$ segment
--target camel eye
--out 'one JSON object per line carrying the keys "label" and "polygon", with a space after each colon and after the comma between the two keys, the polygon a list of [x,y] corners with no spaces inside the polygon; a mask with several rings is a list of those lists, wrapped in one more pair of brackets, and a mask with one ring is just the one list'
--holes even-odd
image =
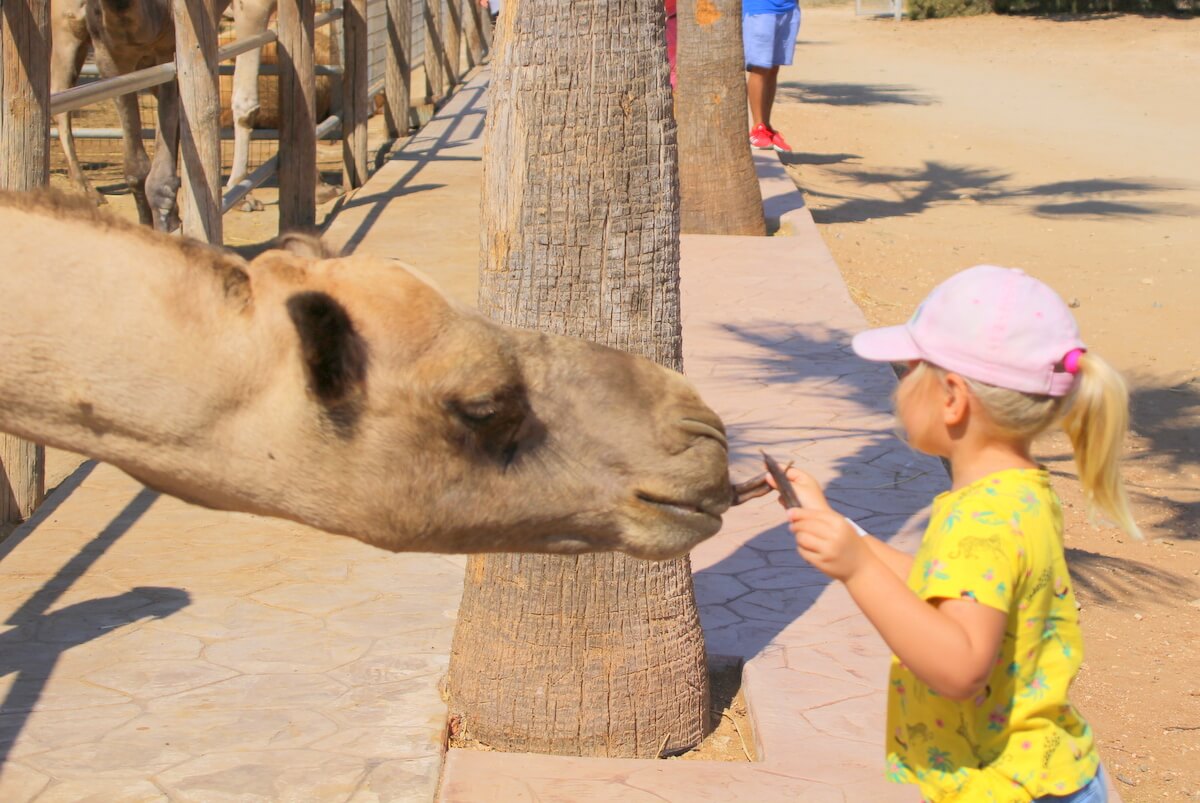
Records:
{"label": "camel eye", "polygon": [[529,416],[529,409],[523,386],[515,385],[487,393],[448,400],[446,405],[460,423],[459,435],[462,439],[462,444],[470,450],[480,452],[500,461],[506,467],[512,462],[519,447],[520,434]]}
{"label": "camel eye", "polygon": [[498,406],[497,401],[493,396],[473,399],[456,401],[453,405],[459,416],[469,424],[485,424],[495,417]]}

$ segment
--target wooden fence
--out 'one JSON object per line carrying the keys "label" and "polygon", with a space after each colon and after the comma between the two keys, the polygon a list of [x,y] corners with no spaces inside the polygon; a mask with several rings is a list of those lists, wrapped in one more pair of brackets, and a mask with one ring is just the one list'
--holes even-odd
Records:
{"label": "wooden fence", "polygon": [[[335,136],[339,127],[343,144],[343,181],[348,191],[363,185],[368,175],[367,123],[373,98],[382,92],[389,138],[406,135],[415,120],[412,85],[414,29],[424,29],[420,48],[426,85],[417,105],[435,104],[449,94],[461,79],[464,42],[467,68],[479,64],[490,41],[484,14],[475,0],[341,0],[331,12],[315,15],[315,0],[279,0],[277,29],[218,48],[218,0],[173,0],[176,40],[176,61],[52,94],[49,90],[50,33],[48,0],[0,0],[0,189],[30,190],[49,182],[50,116],[178,79],[180,91],[180,200],[183,235],[222,244],[222,214],[277,171],[279,177],[279,231],[310,228],[316,223],[316,141]],[[221,191],[219,63],[272,41],[278,41],[281,116],[278,153],[223,196]],[[44,491],[44,452],[42,447],[0,433],[0,528],[24,520],[40,502]],[[324,121],[315,121],[314,30],[339,20],[343,29],[342,107]],[[372,40],[376,59],[371,71]]]}

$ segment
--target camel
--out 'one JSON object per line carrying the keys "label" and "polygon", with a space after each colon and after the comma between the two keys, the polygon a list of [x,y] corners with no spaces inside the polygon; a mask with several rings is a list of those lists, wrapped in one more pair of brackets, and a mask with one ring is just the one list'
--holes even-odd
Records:
{"label": "camel", "polygon": [[431,282],[398,262],[368,255],[332,256],[303,236],[248,261],[230,252],[117,219],[78,195],[44,190],[37,193],[0,193],[0,226],[6,233],[0,265],[0,351],[0,431],[109,462],[154,489],[211,508],[286,518],[388,550],[448,553],[510,551],[572,553],[613,549],[653,560],[680,555],[720,528],[721,516],[738,495],[728,479],[727,445],[722,423],[683,376],[646,359],[572,338],[502,327],[441,293]]}
{"label": "camel", "polygon": [[[110,77],[174,60],[175,42],[171,0],[51,0],[51,93],[63,91],[76,83],[91,44],[101,76]],[[141,121],[135,93],[120,97],[116,101],[124,137],[125,180],[133,193],[141,222],[169,232],[179,225],[176,202],[179,180],[176,175],[178,140],[178,88],[174,81],[154,88],[158,102],[157,142],[153,162],[148,158],[141,140]],[[250,137],[259,105],[257,76],[262,51],[255,49],[236,58],[232,104],[235,139],[233,167],[227,187],[232,188],[245,177],[248,163]],[[241,39],[265,30],[277,0],[233,0],[235,34]],[[69,112],[54,117],[71,181],[97,203],[104,203],[103,197],[95,191],[81,169],[76,152]],[[222,15],[232,0],[218,0],[217,12]],[[261,204],[248,197],[246,205],[261,209]],[[327,199],[329,187],[320,188]]]}
{"label": "camel", "polygon": [[[278,63],[277,48],[273,43],[238,55],[231,83],[228,116],[222,111],[222,125],[231,124],[234,131],[234,145],[230,174],[225,186],[226,193],[236,187],[247,175],[252,131],[257,127],[279,128],[280,103],[278,78],[260,78],[260,65]],[[265,31],[277,6],[277,0],[234,0],[225,15],[232,15],[235,40],[243,40]],[[315,64],[337,64],[337,42],[331,37],[331,28],[323,27],[314,33]],[[316,81],[314,120],[321,121],[328,114],[333,93],[333,80],[326,76],[317,76]],[[342,194],[343,188],[326,183],[318,171],[316,182],[316,203],[322,204]],[[264,210],[263,204],[250,192],[245,195],[241,203],[242,211],[252,212]],[[265,87],[267,94],[266,108],[260,102],[260,93]]]}
{"label": "camel", "polygon": [[[174,60],[175,40],[171,0],[51,0],[51,93],[61,91],[75,84],[90,43],[99,72],[105,79]],[[141,119],[135,92],[115,98],[123,132],[125,179],[135,200],[141,222],[169,232],[180,225],[175,201],[180,183],[177,172],[179,96],[176,82],[171,81],[155,87],[158,123],[154,159],[148,159],[141,137]],[[55,117],[71,178],[92,200],[102,200],[91,187],[78,164],[68,112]]]}
{"label": "camel", "polygon": [[[261,48],[256,48],[238,56],[235,60],[231,108],[234,130],[234,148],[230,175],[226,185],[226,191],[230,190],[245,178],[248,168],[251,133],[260,109],[258,78],[263,53]],[[232,4],[235,39],[241,40],[265,31],[278,0],[233,0]],[[263,205],[248,192],[243,202],[243,209],[247,211],[262,211]]]}
{"label": "camel", "polygon": [[[79,75],[87,55],[90,38],[87,27],[86,12],[87,0],[52,0],[50,14],[51,52],[50,77],[50,90],[52,94],[66,90],[73,86]],[[105,203],[104,197],[95,191],[80,166],[76,152],[69,113],[55,114],[55,122],[71,180],[80,190],[100,204]]]}

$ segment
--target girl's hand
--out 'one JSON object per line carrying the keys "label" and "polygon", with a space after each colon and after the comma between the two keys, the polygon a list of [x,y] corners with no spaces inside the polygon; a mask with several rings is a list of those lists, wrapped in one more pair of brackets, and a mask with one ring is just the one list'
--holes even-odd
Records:
{"label": "girl's hand", "polygon": [[[845,582],[857,571],[869,553],[869,548],[848,520],[830,507],[821,488],[814,478],[799,469],[789,467],[787,474],[803,506],[787,510],[791,530],[795,536],[800,554],[811,564],[830,577]],[[774,484],[768,476],[768,482]]]}

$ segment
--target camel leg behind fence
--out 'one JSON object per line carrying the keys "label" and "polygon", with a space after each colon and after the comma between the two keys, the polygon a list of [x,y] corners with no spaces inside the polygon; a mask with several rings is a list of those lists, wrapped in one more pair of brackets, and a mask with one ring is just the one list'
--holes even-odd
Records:
{"label": "camel leg behind fence", "polygon": [[[50,90],[51,94],[66,90],[75,85],[89,50],[90,39],[81,19],[84,5],[83,0],[75,0],[62,6],[57,2],[51,3],[51,43]],[[104,197],[94,189],[79,163],[72,130],[71,111],[53,115],[59,139],[71,181],[82,193],[90,197],[98,204],[106,203]]]}
{"label": "camel leg behind fence", "polygon": [[[231,107],[234,130],[234,146],[230,176],[226,184],[226,191],[231,190],[247,176],[251,136],[260,107],[258,80],[262,57],[262,48],[254,48],[236,57],[231,96]],[[274,4],[263,2],[235,4],[234,10],[234,40],[241,40],[266,31]],[[243,211],[262,211],[263,205],[249,192],[241,203]]]}
{"label": "camel leg behind fence", "polygon": [[[49,178],[49,93],[50,34],[48,4],[43,0],[5,0],[0,6],[0,61],[4,65],[0,82],[0,145],[4,151],[0,160],[0,189],[27,190],[46,185]],[[0,433],[0,533],[29,516],[44,496],[44,449],[36,444]]]}

